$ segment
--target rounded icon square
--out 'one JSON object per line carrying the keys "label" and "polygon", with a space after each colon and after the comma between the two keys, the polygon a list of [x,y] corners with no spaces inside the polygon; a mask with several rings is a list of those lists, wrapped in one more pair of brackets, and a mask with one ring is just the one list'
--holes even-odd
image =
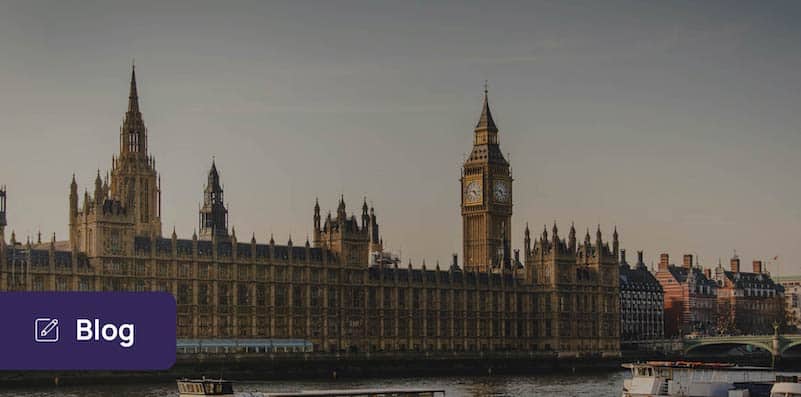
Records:
{"label": "rounded icon square", "polygon": [[59,320],[55,318],[37,318],[35,321],[35,342],[40,343],[49,343],[58,342],[59,338]]}

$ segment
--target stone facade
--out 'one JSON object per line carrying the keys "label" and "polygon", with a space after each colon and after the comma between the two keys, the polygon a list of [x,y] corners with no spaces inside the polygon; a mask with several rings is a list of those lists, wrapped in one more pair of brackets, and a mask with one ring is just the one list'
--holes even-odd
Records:
{"label": "stone facade", "polygon": [[532,286],[542,302],[542,314],[535,320],[544,333],[540,334],[547,344],[563,351],[618,351],[620,346],[620,331],[619,276],[617,255],[618,249],[618,235],[616,229],[613,235],[612,247],[603,241],[600,226],[596,231],[595,243],[591,243],[589,229],[582,244],[577,243],[575,229],[572,224],[567,240],[558,236],[558,226],[554,223],[550,239],[545,229],[540,237],[532,242],[530,231],[526,226],[524,240],[525,268],[519,271],[525,274],[525,283]]}
{"label": "stone facade", "polygon": [[[255,236],[240,242],[233,227],[229,232],[228,215],[216,162],[212,163],[199,212],[199,233],[189,238],[163,237],[161,227],[160,185],[155,161],[147,152],[147,133],[139,108],[136,80],[132,73],[128,109],[120,133],[120,154],[112,159],[112,172],[103,180],[98,171],[93,194],[85,192],[80,203],[75,176],[69,188],[69,241],[17,241],[13,232],[9,244],[0,243],[0,290],[121,291],[168,291],[176,297],[178,338],[288,338],[309,340],[317,351],[521,351],[619,355],[618,238],[615,231],[611,249],[597,230],[595,242],[576,243],[574,229],[568,242],[558,237],[555,226],[550,240],[547,235],[532,244],[528,227],[525,233],[525,266],[510,254],[511,216],[511,172],[498,147],[497,132],[486,97],[474,141],[474,153],[462,172],[462,200],[466,261],[463,269],[455,261],[444,269],[426,264],[399,266],[398,261],[371,260],[384,254],[376,211],[363,203],[360,219],[348,213],[343,196],[334,215],[321,216],[319,203],[314,204],[313,239],[297,246],[290,240],[278,245],[270,235],[268,242],[258,242]],[[5,228],[5,189],[0,196],[0,238]]]}
{"label": "stone facade", "polygon": [[500,150],[498,131],[490,110],[486,89],[482,111],[474,132],[474,143],[470,155],[463,165],[460,181],[462,186],[461,205],[463,224],[463,253],[465,269],[470,270],[485,271],[489,268],[494,269],[504,268],[511,269],[510,243],[511,239],[512,195],[512,178],[510,166]]}

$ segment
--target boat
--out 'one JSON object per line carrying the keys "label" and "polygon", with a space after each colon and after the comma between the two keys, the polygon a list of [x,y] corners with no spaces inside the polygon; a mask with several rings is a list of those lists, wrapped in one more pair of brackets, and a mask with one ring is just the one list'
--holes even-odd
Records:
{"label": "boat", "polygon": [[232,397],[234,396],[233,385],[231,381],[220,379],[208,379],[204,377],[200,379],[179,379],[177,382],[179,393],[179,397],[202,396],[223,396]]}
{"label": "boat", "polygon": [[777,376],[776,382],[774,384],[771,389],[770,397],[801,397],[801,384],[798,376]]}
{"label": "boat", "polygon": [[681,361],[649,361],[651,362],[623,364],[623,367],[631,370],[632,377],[624,381],[622,397],[770,397],[776,379],[774,369],[765,367],[743,367],[728,363],[712,363]]}
{"label": "boat", "polygon": [[407,388],[403,389],[360,389],[338,390],[319,390],[291,392],[267,393],[264,397],[360,397],[445,397],[445,391],[440,389],[428,389]]}

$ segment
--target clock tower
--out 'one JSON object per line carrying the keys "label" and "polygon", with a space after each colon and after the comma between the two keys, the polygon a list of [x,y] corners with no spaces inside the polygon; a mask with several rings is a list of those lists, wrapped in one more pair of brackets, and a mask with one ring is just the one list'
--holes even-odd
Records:
{"label": "clock tower", "polygon": [[482,112],[474,131],[474,143],[470,155],[463,165],[461,179],[461,209],[463,221],[463,259],[465,269],[484,271],[490,269],[511,268],[510,246],[512,205],[512,177],[509,164],[504,157],[499,147],[498,130],[492,117],[488,101],[487,90],[485,86]]}

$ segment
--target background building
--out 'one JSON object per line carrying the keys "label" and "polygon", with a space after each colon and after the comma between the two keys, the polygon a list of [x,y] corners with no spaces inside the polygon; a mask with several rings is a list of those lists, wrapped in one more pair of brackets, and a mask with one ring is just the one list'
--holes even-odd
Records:
{"label": "background building", "polygon": [[798,332],[801,328],[801,276],[783,276],[774,278],[785,290],[785,315],[787,330],[789,332]]}
{"label": "background building", "polygon": [[765,272],[761,261],[753,261],[753,272],[743,272],[740,267],[740,258],[735,255],[730,261],[730,267],[728,271],[719,263],[715,269],[703,269],[693,264],[693,255],[684,254],[682,267],[670,264],[668,254],[662,254],[656,276],[665,291],[665,333],[670,337],[691,334],[711,335],[770,334],[774,333],[774,324],[781,326],[784,324],[784,288],[773,281],[769,274]]}
{"label": "background building", "polygon": [[664,292],[659,282],[647,268],[643,260],[643,252],[639,250],[637,263],[632,267],[626,262],[626,251],[621,249],[620,258],[620,295],[621,317],[621,339],[624,343],[660,339],[664,338]]}
{"label": "background building", "polygon": [[682,267],[669,263],[669,256],[666,252],[660,255],[660,261],[655,276],[664,290],[664,313],[665,335],[671,337],[686,335],[691,333],[706,334],[715,334],[717,296],[716,292],[717,284],[711,279],[711,274],[693,265],[693,255],[684,255]]}
{"label": "background building", "polygon": [[762,261],[753,260],[753,272],[743,272],[740,266],[740,258],[735,254],[730,261],[730,269],[726,270],[719,263],[714,272],[714,278],[718,285],[718,332],[724,334],[770,334],[774,332],[774,325],[781,326],[784,322],[784,288],[773,281],[769,273],[765,272]]}

